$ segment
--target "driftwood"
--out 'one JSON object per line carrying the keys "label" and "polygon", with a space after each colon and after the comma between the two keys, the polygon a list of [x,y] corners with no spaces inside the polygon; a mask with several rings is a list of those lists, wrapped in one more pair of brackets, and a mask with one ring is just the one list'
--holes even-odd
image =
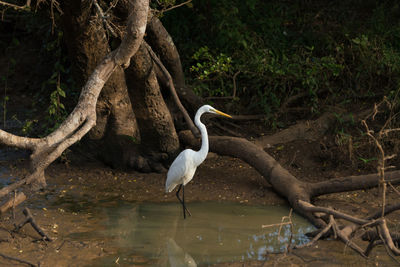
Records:
{"label": "driftwood", "polygon": [[4,214],[7,211],[11,208],[14,208],[20,204],[24,201],[26,200],[26,196],[23,192],[19,192],[14,196],[12,197],[7,201],[0,207],[0,215]]}
{"label": "driftwood", "polygon": [[[370,217],[367,219],[358,218],[354,216],[334,210],[330,208],[315,206],[307,202],[299,200],[299,205],[306,211],[314,213],[316,212],[328,214],[330,215],[330,223],[322,230],[318,236],[319,237],[332,228],[336,236],[342,240],[347,245],[364,257],[367,257],[372,247],[371,245],[379,238],[395,256],[400,256],[400,249],[394,244],[393,237],[397,238],[400,234],[391,234],[387,226],[386,219],[383,217],[376,219]],[[370,243],[365,250],[361,249],[352,239],[356,231],[363,231],[364,240],[367,240],[366,236],[369,235],[370,239]],[[356,225],[347,225],[340,229],[334,218],[342,219],[350,222]],[[376,227],[378,231],[372,231],[373,235],[371,237],[371,232],[364,230],[367,228],[373,228]],[[400,209],[398,205],[396,210]],[[317,239],[315,237],[313,241]]]}
{"label": "driftwood", "polygon": [[32,214],[28,208],[25,208],[23,211],[24,216],[25,214],[25,218],[20,224],[16,225],[15,226],[14,232],[18,232],[22,227],[28,223],[31,224],[31,225],[36,232],[46,241],[53,241],[45,232],[36,222]]}
{"label": "driftwood", "polygon": [[0,257],[2,257],[6,259],[11,261],[15,261],[19,263],[25,264],[29,266],[34,267],[39,266],[28,261],[14,257],[9,256],[2,253],[0,253]]}

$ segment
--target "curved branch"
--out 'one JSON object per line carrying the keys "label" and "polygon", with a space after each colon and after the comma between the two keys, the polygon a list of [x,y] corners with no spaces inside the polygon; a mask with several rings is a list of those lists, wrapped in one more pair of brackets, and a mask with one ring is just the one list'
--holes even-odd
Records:
{"label": "curved branch", "polygon": [[[151,45],[152,49],[157,53],[161,61],[170,74],[175,85],[178,95],[187,108],[192,110],[193,112],[203,104],[203,100],[185,85],[185,79],[179,54],[177,49],[171,37],[157,16],[152,16],[148,22],[146,38],[147,42]],[[163,77],[162,77],[161,81],[167,83]]]}
{"label": "curved branch", "polygon": [[10,3],[2,1],[0,1],[0,5],[1,5],[13,8],[16,10],[19,9],[26,9],[30,7],[31,1],[32,0],[26,0],[26,3],[25,4],[20,6],[15,4]]}
{"label": "curved branch", "polygon": [[[378,174],[370,174],[368,175],[352,176],[337,178],[321,182],[315,183],[310,185],[311,192],[310,194],[311,198],[326,194],[365,189],[371,188],[377,186],[380,178]],[[387,172],[386,171],[385,176],[387,181],[393,184],[400,184],[400,170],[397,171]]]}
{"label": "curved branch", "polygon": [[[298,204],[298,200],[302,200],[306,202],[310,202],[309,191],[309,184],[299,180],[291,174],[284,168],[272,157],[261,148],[247,140],[242,138],[222,136],[209,136],[210,151],[223,155],[232,156],[240,159],[248,163],[260,173],[272,186],[276,192],[287,199],[296,212],[300,214],[309,220],[317,227],[323,227],[327,224],[319,218],[314,217],[312,213],[305,210]],[[180,137],[183,143],[190,144],[193,146],[199,146],[199,140],[196,139],[187,131],[180,132]]]}
{"label": "curved branch", "polygon": [[167,70],[161,62],[157,56],[151,48],[145,41],[144,43],[152,59],[158,66],[161,70],[166,78],[168,82],[167,86],[169,88],[174,100],[175,104],[176,104],[183,115],[185,120],[188,125],[188,126],[191,131],[196,137],[200,137],[200,133],[197,127],[196,128],[188,113],[182,104],[176,92],[174,84],[171,76]]}
{"label": "curved branch", "polygon": [[137,51],[142,42],[147,22],[147,17],[149,2],[148,0],[132,0],[133,9],[128,20],[127,33],[120,46],[115,51],[110,53],[95,69],[91,75],[83,88],[77,105],[71,113],[58,129],[44,138],[40,139],[35,139],[15,136],[0,130],[0,142],[10,145],[24,148],[28,148],[32,150],[31,160],[33,168],[31,174],[23,179],[0,190],[0,197],[4,197],[8,193],[25,184],[29,184],[37,180],[43,179],[42,184],[45,184],[44,175],[44,169],[62,154],[64,150],[82,138],[96,123],[96,107],[97,99],[104,85],[118,65],[122,65],[127,66],[131,58]]}
{"label": "curved branch", "polygon": [[[124,37],[119,48],[117,50],[115,56],[115,60],[116,64],[120,65],[125,68],[129,67],[129,62],[132,55],[134,55],[139,48],[140,45],[145,33],[147,22],[147,18],[149,7],[149,0],[130,0],[131,8],[130,6],[131,12],[128,17],[127,26],[127,33]],[[140,42],[137,41],[140,40]]]}
{"label": "curved branch", "polygon": [[322,212],[328,214],[330,214],[336,217],[361,225],[369,223],[370,221],[363,219],[358,218],[332,209],[323,207],[315,206],[307,202],[300,200],[299,201],[299,205],[305,210],[313,213],[316,212]]}
{"label": "curved branch", "polygon": [[[384,211],[384,216],[385,216],[395,211],[400,210],[400,203],[395,203],[397,204],[387,205],[385,206]],[[377,219],[382,216],[382,211],[380,208],[380,210],[369,216],[365,219]]]}
{"label": "curved branch", "polygon": [[34,138],[22,137],[12,134],[0,129],[0,142],[8,146],[11,146],[24,149],[28,149],[32,150],[40,141],[40,139],[38,138]]}
{"label": "curved branch", "polygon": [[[316,227],[321,228],[326,226],[326,222],[312,214],[318,210],[307,209],[304,203],[310,203],[311,198],[320,195],[337,192],[356,190],[372,187],[378,184],[379,179],[378,175],[374,174],[363,176],[354,176],[334,179],[324,182],[314,184],[300,181],[286,170],[280,164],[261,148],[245,139],[232,137],[220,136],[209,136],[210,150],[219,154],[236,157],[248,163],[260,173],[272,186],[275,191],[287,199],[296,212],[302,215],[311,221]],[[188,131],[184,131],[179,134],[183,143],[198,146],[198,142]],[[400,171],[387,172],[387,177],[388,181],[399,182]],[[362,224],[368,222],[368,220],[355,218],[355,221]],[[340,216],[338,212],[335,216]],[[323,213],[327,210],[321,210]]]}

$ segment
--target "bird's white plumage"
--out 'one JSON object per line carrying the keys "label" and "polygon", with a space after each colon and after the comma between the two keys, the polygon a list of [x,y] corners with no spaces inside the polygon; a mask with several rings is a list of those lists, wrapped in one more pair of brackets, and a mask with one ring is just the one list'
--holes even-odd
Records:
{"label": "bird's white plumage", "polygon": [[166,192],[171,192],[177,185],[181,184],[186,185],[193,177],[196,170],[197,166],[193,160],[194,156],[196,152],[190,149],[186,149],[180,153],[171,165],[169,170],[167,174],[166,187]]}
{"label": "bird's white plumage", "polygon": [[196,125],[199,129],[201,134],[202,139],[202,143],[200,151],[194,151],[190,149],[187,149],[181,152],[173,162],[170,167],[167,175],[166,186],[166,192],[170,192],[178,185],[182,184],[184,186],[192,179],[197,168],[205,159],[208,153],[209,146],[208,143],[208,137],[207,130],[204,124],[200,120],[201,115],[206,112],[222,115],[227,117],[231,117],[224,113],[219,111],[208,105],[204,105],[197,111],[195,117],[194,121]]}

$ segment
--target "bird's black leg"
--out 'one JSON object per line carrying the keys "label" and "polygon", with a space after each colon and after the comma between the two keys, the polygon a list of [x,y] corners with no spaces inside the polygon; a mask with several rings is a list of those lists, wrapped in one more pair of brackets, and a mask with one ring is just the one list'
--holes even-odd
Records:
{"label": "bird's black leg", "polygon": [[[182,204],[183,208],[184,220],[186,217],[186,210],[190,216],[191,216],[191,215],[190,211],[186,208],[184,201],[184,187],[181,183],[176,193],[176,196],[181,204]],[[179,197],[179,193],[182,188],[183,194],[182,194],[183,196],[183,200]]]}
{"label": "bird's black leg", "polygon": [[[183,197],[183,201],[184,211],[186,210],[188,212],[189,216],[192,216],[190,212],[186,207],[184,197],[184,185],[182,185]],[[184,213],[184,218],[185,216],[185,212]]]}

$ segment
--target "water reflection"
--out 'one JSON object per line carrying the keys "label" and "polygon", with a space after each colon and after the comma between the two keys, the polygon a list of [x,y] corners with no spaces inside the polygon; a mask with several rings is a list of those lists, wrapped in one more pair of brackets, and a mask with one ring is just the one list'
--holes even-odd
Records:
{"label": "water reflection", "polygon": [[195,261],[192,257],[192,256],[187,253],[179,246],[176,243],[171,237],[167,241],[166,247],[167,247],[169,263],[171,267],[197,267],[197,265]]}
{"label": "water reflection", "polygon": [[[167,266],[198,266],[195,264],[205,265],[222,262],[241,261],[258,259],[264,261],[267,257],[267,252],[283,251],[289,241],[290,231],[288,226],[282,227],[281,238],[278,238],[278,227],[262,228],[261,225],[279,223],[283,216],[288,216],[289,207],[263,206],[248,206],[239,204],[206,202],[204,203],[191,203],[190,207],[193,215],[185,220],[181,216],[181,207],[175,203],[167,204],[148,203],[142,204],[122,204],[117,207],[104,208],[101,216],[106,218],[105,224],[105,230],[97,231],[91,235],[104,240],[110,240],[117,249],[119,259],[129,259],[130,254],[143,255],[152,262],[148,265]],[[301,217],[294,215],[292,219],[294,223],[293,242],[300,245],[308,240],[304,233],[311,231],[313,227]]]}

